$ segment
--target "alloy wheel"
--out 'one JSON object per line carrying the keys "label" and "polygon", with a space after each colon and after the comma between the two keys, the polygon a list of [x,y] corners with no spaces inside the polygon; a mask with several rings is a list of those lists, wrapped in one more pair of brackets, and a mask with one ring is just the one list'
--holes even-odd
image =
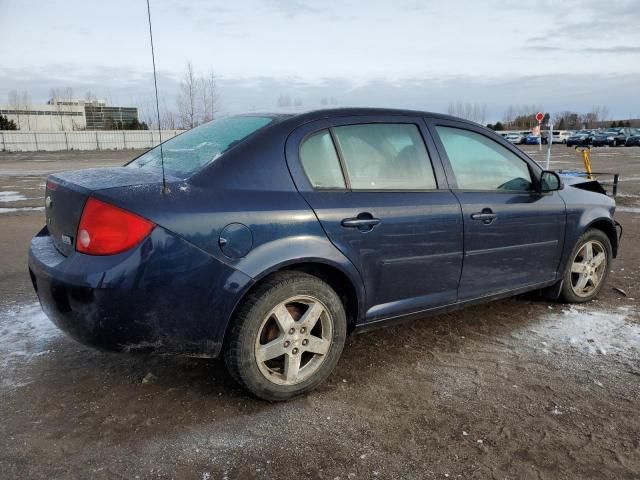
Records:
{"label": "alloy wheel", "polygon": [[607,260],[605,247],[598,240],[589,240],[579,249],[573,260],[571,267],[571,286],[574,293],[580,297],[587,297],[593,293],[598,288],[604,277],[607,266]]}
{"label": "alloy wheel", "polygon": [[296,385],[311,377],[320,367],[326,358],[330,348],[333,335],[333,320],[327,308],[317,299],[310,296],[296,296],[282,302],[272,309],[263,321],[259,329],[255,344],[255,357],[260,371],[269,381],[281,385]]}

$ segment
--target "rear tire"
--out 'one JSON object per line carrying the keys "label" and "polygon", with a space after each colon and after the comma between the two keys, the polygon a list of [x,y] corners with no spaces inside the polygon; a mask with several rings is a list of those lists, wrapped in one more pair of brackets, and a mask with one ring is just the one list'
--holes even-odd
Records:
{"label": "rear tire", "polygon": [[264,280],[242,303],[233,318],[225,345],[224,358],[230,374],[244,388],[258,397],[270,401],[282,401],[310,391],[326,380],[336,366],[344,345],[347,324],[344,306],[335,291],[327,284],[318,278],[302,272],[280,272]]}
{"label": "rear tire", "polygon": [[610,240],[605,233],[597,229],[589,229],[582,236],[575,245],[568,262],[563,279],[563,284],[560,297],[563,301],[570,303],[582,303],[590,301],[596,297],[605,283],[613,255]]}

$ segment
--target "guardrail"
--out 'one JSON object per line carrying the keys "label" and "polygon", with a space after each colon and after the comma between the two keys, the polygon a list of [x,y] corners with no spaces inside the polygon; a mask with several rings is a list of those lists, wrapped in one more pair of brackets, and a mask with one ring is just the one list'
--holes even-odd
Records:
{"label": "guardrail", "polygon": [[[146,130],[83,131],[24,131],[2,130],[0,134],[0,151],[17,152],[88,150],[111,150],[144,149],[151,148],[159,144],[160,137],[158,131]],[[163,141],[174,137],[184,130],[165,130],[161,132]]]}

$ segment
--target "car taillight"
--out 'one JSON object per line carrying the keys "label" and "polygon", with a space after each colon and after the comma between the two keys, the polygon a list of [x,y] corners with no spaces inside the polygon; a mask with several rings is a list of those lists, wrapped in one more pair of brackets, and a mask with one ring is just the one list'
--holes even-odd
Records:
{"label": "car taillight", "polygon": [[155,227],[154,223],[139,216],[94,198],[89,198],[84,207],[77,233],[76,242],[76,251],[92,255],[112,255],[128,250],[141,242],[151,231]]}

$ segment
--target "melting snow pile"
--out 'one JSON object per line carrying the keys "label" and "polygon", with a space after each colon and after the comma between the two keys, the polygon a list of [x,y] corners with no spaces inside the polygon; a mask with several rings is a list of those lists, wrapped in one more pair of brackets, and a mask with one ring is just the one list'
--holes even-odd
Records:
{"label": "melting snow pile", "polygon": [[12,202],[26,200],[28,198],[21,194],[17,191],[0,191],[0,202]]}
{"label": "melting snow pile", "polygon": [[0,213],[9,213],[23,211],[43,211],[45,207],[18,207],[16,208],[0,208]]}
{"label": "melting snow pile", "polygon": [[543,338],[541,343],[546,350],[553,349],[557,350],[568,347],[587,354],[604,355],[615,353],[633,357],[640,355],[640,324],[631,320],[632,312],[624,306],[615,311],[599,311],[585,306],[572,306],[564,309],[559,313],[554,313],[545,317],[543,322],[529,328],[538,336]]}
{"label": "melting snow pile", "polygon": [[25,384],[14,378],[14,370],[27,364],[33,359],[51,352],[51,344],[53,339],[62,334],[46,316],[37,302],[29,304],[14,306],[0,311],[0,387],[13,387]]}

